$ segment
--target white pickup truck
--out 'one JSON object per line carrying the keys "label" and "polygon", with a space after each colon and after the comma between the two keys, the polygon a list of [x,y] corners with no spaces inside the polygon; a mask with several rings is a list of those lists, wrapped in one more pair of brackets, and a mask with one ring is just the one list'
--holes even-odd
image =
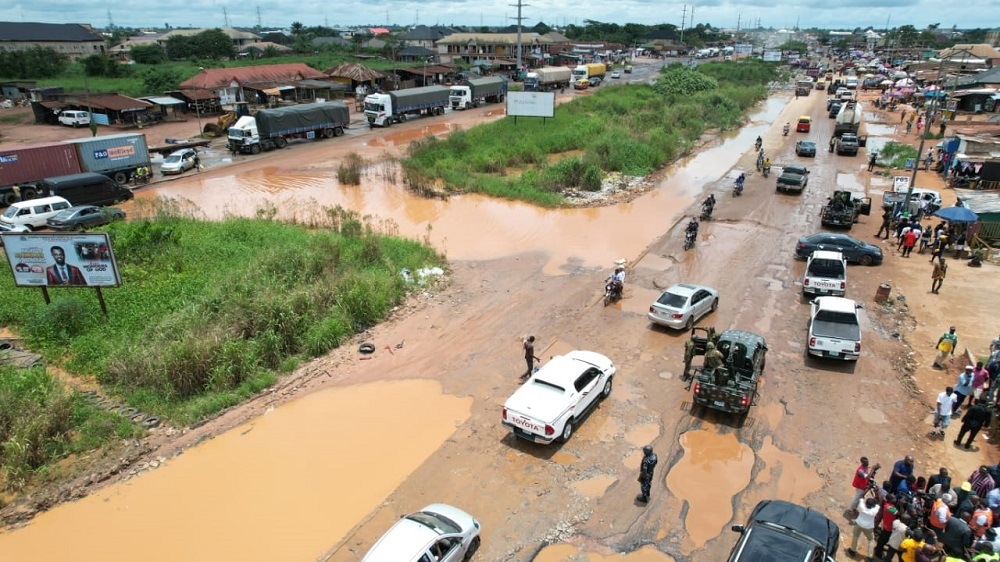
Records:
{"label": "white pickup truck", "polygon": [[555,356],[531,376],[505,403],[502,413],[502,424],[511,429],[516,437],[546,445],[556,440],[567,441],[584,414],[612,392],[612,381],[616,368],[610,359],[596,352],[576,350],[560,356]]}
{"label": "white pickup truck", "polygon": [[808,294],[842,296],[846,293],[847,270],[846,260],[841,252],[818,250],[809,255],[803,282],[803,293]]}
{"label": "white pickup truck", "polygon": [[852,300],[840,297],[824,296],[812,300],[808,337],[808,353],[815,356],[848,360],[858,360],[861,349],[861,331],[857,309],[861,307]]}

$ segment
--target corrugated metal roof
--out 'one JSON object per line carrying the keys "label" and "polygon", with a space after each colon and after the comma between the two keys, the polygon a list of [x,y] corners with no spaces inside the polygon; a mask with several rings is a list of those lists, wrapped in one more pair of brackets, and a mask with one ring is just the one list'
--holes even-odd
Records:
{"label": "corrugated metal roof", "polygon": [[182,100],[169,96],[147,96],[139,98],[140,99],[147,101],[153,104],[160,105],[182,105],[186,103]]}
{"label": "corrugated metal roof", "polygon": [[69,24],[26,22],[0,22],[0,42],[104,42],[104,38],[90,29],[80,24]]}
{"label": "corrugated metal roof", "polygon": [[228,87],[234,82],[244,85],[253,84],[272,84],[282,82],[292,82],[304,79],[321,79],[327,77],[323,73],[310,67],[304,63],[279,64],[226,68],[206,69],[190,79],[180,84],[182,90],[198,89],[207,90],[214,90]]}
{"label": "corrugated metal roof", "polygon": [[77,98],[74,102],[78,105],[83,104],[88,104],[94,107],[107,109],[114,111],[142,111],[151,107],[151,103],[141,100],[118,94],[96,94],[88,96],[90,98]]}
{"label": "corrugated metal roof", "polygon": [[[471,43],[487,45],[517,45],[518,33],[455,33],[435,42],[436,44],[451,45],[462,45]],[[538,35],[537,33],[531,32],[521,34],[522,44],[549,44],[553,41],[547,37]]]}
{"label": "corrugated metal roof", "polygon": [[985,191],[962,189],[954,189],[959,200],[969,209],[979,215],[994,213],[1000,213],[1000,193],[993,191]]}
{"label": "corrugated metal roof", "polygon": [[330,68],[323,72],[324,77],[341,77],[348,78],[355,81],[364,82],[381,79],[386,76],[386,74],[369,68],[360,64],[346,62]]}

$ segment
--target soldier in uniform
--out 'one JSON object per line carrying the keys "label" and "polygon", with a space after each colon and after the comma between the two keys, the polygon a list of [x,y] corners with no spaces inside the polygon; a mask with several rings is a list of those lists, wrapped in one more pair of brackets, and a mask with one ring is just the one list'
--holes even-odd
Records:
{"label": "soldier in uniform", "polygon": [[717,369],[725,366],[725,361],[722,353],[716,348],[714,343],[710,342],[706,344],[706,350],[704,362],[704,369]]}
{"label": "soldier in uniform", "polygon": [[640,469],[640,474],[638,480],[640,484],[640,495],[636,496],[636,501],[643,503],[648,503],[654,469],[659,459],[655,456],[652,446],[648,445],[643,447],[644,456],[641,462]]}

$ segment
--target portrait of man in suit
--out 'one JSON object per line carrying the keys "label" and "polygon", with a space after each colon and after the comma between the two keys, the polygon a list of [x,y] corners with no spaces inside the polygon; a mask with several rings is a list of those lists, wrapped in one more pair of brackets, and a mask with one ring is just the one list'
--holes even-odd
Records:
{"label": "portrait of man in suit", "polygon": [[47,284],[51,286],[56,285],[87,285],[87,282],[79,268],[65,263],[65,250],[60,246],[52,246],[50,252],[55,263],[47,268]]}

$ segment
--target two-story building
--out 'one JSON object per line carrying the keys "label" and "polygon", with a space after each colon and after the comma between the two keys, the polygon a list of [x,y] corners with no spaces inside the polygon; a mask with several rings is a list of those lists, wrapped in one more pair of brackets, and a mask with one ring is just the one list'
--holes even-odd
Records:
{"label": "two-story building", "polygon": [[[227,28],[219,28],[233,43],[233,45],[237,52],[242,51],[244,47],[261,40],[259,36],[255,34],[226,27]],[[175,29],[165,33],[157,37],[156,41],[161,47],[165,47],[170,38],[176,36],[183,36],[190,37],[215,28],[198,28],[194,29]]]}
{"label": "two-story building", "polygon": [[90,26],[85,24],[63,24],[28,22],[0,22],[0,51],[13,52],[28,50],[34,48],[49,48],[72,59],[90,56],[96,54],[101,55],[106,53],[105,39]]}
{"label": "two-story building", "polygon": [[[438,61],[444,64],[462,63],[495,68],[512,68],[516,66],[518,33],[455,33],[435,42]],[[551,39],[533,32],[521,32],[522,61],[526,63],[532,59],[541,59],[548,56]]]}

